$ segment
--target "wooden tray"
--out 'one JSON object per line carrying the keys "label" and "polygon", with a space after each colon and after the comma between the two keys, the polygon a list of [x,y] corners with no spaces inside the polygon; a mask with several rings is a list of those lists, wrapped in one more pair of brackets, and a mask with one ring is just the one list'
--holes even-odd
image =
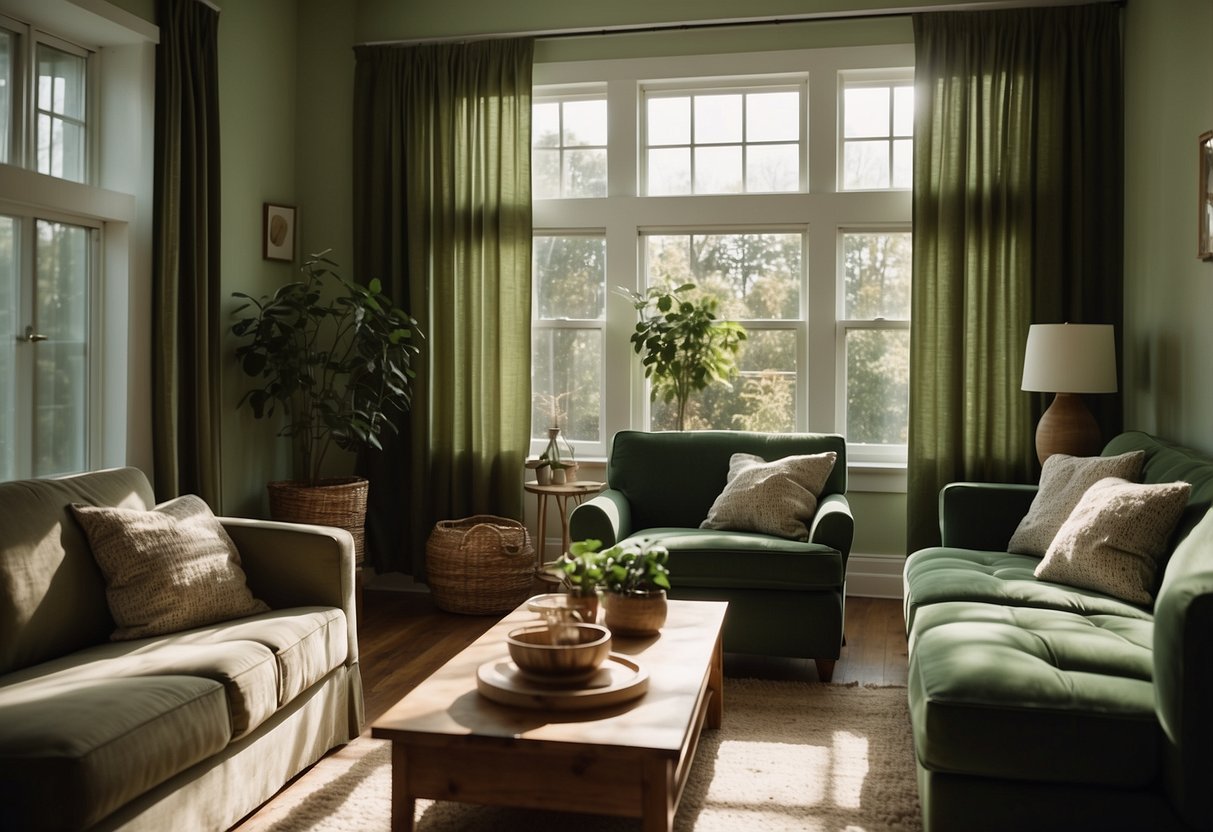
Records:
{"label": "wooden tray", "polygon": [[481,695],[500,704],[549,710],[578,710],[610,706],[631,700],[644,694],[648,690],[649,673],[626,655],[612,653],[592,677],[572,685],[558,682],[539,682],[523,674],[509,657],[504,657],[482,664],[477,670],[477,688]]}

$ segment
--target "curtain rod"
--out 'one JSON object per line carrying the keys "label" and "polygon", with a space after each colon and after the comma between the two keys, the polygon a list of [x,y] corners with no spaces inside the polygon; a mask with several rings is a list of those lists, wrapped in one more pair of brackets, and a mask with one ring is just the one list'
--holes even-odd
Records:
{"label": "curtain rod", "polygon": [[550,39],[697,30],[718,28],[775,25],[830,20],[835,21],[904,16],[923,12],[992,10],[1016,8],[1079,5],[1098,3],[1114,3],[1123,4],[1124,0],[976,0],[972,2],[926,4],[916,6],[872,9],[863,12],[845,11],[828,11],[761,17],[748,17],[635,25],[622,24],[618,25],[553,29],[541,29],[494,33],[486,33],[365,42],[358,45],[369,46],[408,46],[443,43],[461,43],[488,40],[522,38]]}

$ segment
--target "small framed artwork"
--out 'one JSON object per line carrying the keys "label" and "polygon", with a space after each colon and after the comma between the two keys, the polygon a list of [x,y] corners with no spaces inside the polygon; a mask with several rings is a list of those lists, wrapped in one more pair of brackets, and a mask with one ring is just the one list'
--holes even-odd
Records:
{"label": "small framed artwork", "polygon": [[267,203],[263,203],[263,258],[269,260],[294,261],[296,228],[296,207]]}
{"label": "small framed artwork", "polygon": [[1198,181],[1199,215],[1198,256],[1203,260],[1213,260],[1213,130],[1201,134],[1199,142],[1199,177]]}

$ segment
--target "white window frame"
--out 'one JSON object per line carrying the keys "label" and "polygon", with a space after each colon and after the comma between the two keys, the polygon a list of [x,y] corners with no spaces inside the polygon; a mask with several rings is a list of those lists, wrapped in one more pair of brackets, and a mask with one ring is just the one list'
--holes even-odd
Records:
{"label": "white window frame", "polygon": [[[606,100],[607,95],[605,86],[601,84],[587,84],[555,89],[549,88],[542,94],[535,94],[532,98],[532,105],[548,103],[557,103],[562,105],[569,102]],[[566,150],[577,150],[600,149],[607,151],[608,191],[609,195],[610,154],[609,145],[564,145],[564,107],[560,106],[560,133],[556,148],[546,147],[532,149],[558,150],[560,191],[562,195],[557,199],[600,199],[605,197],[567,197],[563,195],[565,191],[565,177],[564,158]]]}
{"label": "white window frame", "polygon": [[[648,425],[648,394],[640,363],[629,340],[636,318],[630,300],[616,289],[643,291],[644,269],[641,232],[662,229],[681,233],[726,229],[735,233],[795,227],[804,231],[808,242],[802,262],[807,274],[802,293],[804,337],[798,365],[797,431],[837,431],[837,364],[838,228],[861,225],[906,226],[911,216],[910,191],[838,191],[841,73],[867,69],[892,77],[911,77],[914,56],[911,43],[879,46],[535,64],[536,97],[580,85],[606,83],[608,99],[608,199],[544,199],[533,202],[533,227],[537,235],[552,230],[602,229],[606,235],[607,299],[603,361],[603,428],[607,441],[619,430]],[[643,197],[642,101],[644,89],[708,87],[796,77],[804,81],[807,91],[801,192]],[[882,465],[849,458],[852,490],[904,491],[904,460]],[[599,452],[578,448],[579,460]],[[866,469],[880,469],[865,479]]]}

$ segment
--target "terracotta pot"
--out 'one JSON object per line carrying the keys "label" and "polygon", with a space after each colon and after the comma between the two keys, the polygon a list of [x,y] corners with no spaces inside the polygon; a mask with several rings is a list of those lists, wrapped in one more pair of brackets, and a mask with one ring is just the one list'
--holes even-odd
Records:
{"label": "terracotta pot", "polygon": [[658,633],[665,622],[667,614],[667,599],[665,590],[657,590],[649,592],[623,594],[605,593],[603,598],[604,616],[604,623],[612,632],[622,635],[652,635]]}

